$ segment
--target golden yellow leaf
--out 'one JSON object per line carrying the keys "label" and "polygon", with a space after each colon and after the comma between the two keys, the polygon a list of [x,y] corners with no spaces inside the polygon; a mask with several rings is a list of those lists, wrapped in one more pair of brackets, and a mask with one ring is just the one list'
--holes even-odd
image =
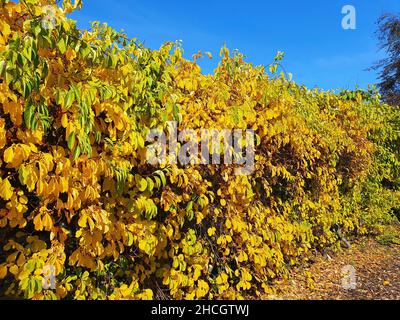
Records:
{"label": "golden yellow leaf", "polygon": [[61,121],[62,126],[65,128],[67,128],[69,120],[68,121],[68,117],[67,114],[63,114]]}
{"label": "golden yellow leaf", "polygon": [[3,107],[5,112],[5,113],[9,114],[12,121],[16,126],[21,126],[22,122],[23,109],[23,105],[19,103],[13,102],[4,103]]}
{"label": "golden yellow leaf", "polygon": [[5,264],[1,264],[3,265],[0,265],[0,279],[4,279],[6,277],[7,273],[8,269],[7,271],[7,266]]}
{"label": "golden yellow leaf", "polygon": [[19,271],[19,269],[17,265],[14,265],[9,268],[10,273],[14,274],[12,275],[17,275]]}
{"label": "golden yellow leaf", "polygon": [[212,227],[213,228],[209,228],[207,232],[210,237],[211,237],[215,234],[216,230],[216,228]]}
{"label": "golden yellow leaf", "polygon": [[87,215],[85,214],[81,214],[79,220],[78,219],[78,224],[81,228],[85,228],[87,225]]}
{"label": "golden yellow leaf", "polygon": [[0,118],[0,149],[3,149],[5,146],[7,142],[6,139],[5,122],[4,119]]}
{"label": "golden yellow leaf", "polygon": [[42,218],[42,222],[44,229],[45,230],[50,232],[53,227],[53,222],[51,216],[47,213],[45,213]]}
{"label": "golden yellow leaf", "polygon": [[199,280],[197,284],[196,293],[196,297],[199,299],[204,298],[206,296],[209,291],[209,287],[208,283],[203,280]]}
{"label": "golden yellow leaf", "polygon": [[35,230],[40,231],[44,230],[43,229],[43,226],[40,214],[36,215],[33,221],[34,222]]}
{"label": "golden yellow leaf", "polygon": [[13,188],[8,180],[8,178],[2,181],[0,177],[0,197],[7,201],[10,200],[13,194]]}
{"label": "golden yellow leaf", "polygon": [[11,163],[13,161],[14,157],[14,148],[12,147],[9,148],[4,151],[4,153],[3,157],[5,162],[7,163]]}
{"label": "golden yellow leaf", "polygon": [[76,53],[72,48],[68,48],[65,54],[67,59],[70,61],[74,60],[76,57]]}

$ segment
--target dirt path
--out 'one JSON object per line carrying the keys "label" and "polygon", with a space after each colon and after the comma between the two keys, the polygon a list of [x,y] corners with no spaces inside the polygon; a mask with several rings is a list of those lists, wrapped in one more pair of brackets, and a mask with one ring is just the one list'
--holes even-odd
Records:
{"label": "dirt path", "polygon": [[392,227],[382,236],[376,239],[362,239],[353,244],[351,248],[335,255],[316,258],[313,264],[305,268],[294,270],[291,279],[277,284],[277,294],[268,296],[267,299],[302,300],[400,300],[400,227]]}

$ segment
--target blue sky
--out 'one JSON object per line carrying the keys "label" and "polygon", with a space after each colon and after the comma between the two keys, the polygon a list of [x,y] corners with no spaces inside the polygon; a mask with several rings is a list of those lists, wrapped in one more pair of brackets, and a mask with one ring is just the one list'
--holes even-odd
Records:
{"label": "blue sky", "polygon": [[[324,89],[353,88],[357,85],[364,88],[371,83],[376,83],[377,75],[372,71],[366,71],[374,62],[383,57],[384,53],[379,51],[375,32],[377,19],[384,12],[400,13],[400,0],[353,0],[341,1],[335,0],[323,1],[319,0],[233,1],[222,0],[218,1],[204,0],[200,1],[120,0],[85,0],[83,9],[70,16],[77,21],[80,28],[88,28],[91,21],[106,22],[117,30],[124,29],[130,37],[137,38],[150,48],[159,48],[164,41],[182,40],[185,56],[189,58],[199,50],[211,52],[214,57],[211,61],[204,57],[199,63],[204,73],[212,72],[218,63],[220,47],[226,44],[231,49],[237,49],[245,55],[247,61],[257,65],[267,65],[271,63],[277,51],[284,51],[286,55],[283,64],[287,72],[293,73],[295,82],[312,87],[318,86]],[[357,18],[357,30],[343,30],[341,23],[344,16],[341,12],[343,5],[352,5],[356,8]]]}

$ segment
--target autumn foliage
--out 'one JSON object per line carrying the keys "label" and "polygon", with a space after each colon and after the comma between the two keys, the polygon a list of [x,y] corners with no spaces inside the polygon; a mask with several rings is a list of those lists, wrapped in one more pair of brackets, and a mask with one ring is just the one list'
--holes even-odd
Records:
{"label": "autumn foliage", "polygon": [[[314,250],[339,249],[343,238],[378,232],[381,225],[393,220],[400,207],[399,180],[400,112],[380,102],[380,96],[374,90],[337,93],[306,89],[277,74],[274,65],[268,70],[244,62],[242,54],[222,48],[220,64],[213,75],[203,75],[197,62],[184,59],[180,47],[168,42],[158,50],[152,50],[103,24],[94,23],[90,31],[77,29],[76,23],[65,16],[81,4],[65,1],[61,7],[51,0],[22,0],[17,3],[0,0],[0,296],[21,297],[32,299],[144,299],[161,298],[184,299],[236,299],[262,296],[273,291],[273,281],[287,276],[290,267],[305,262]],[[251,175],[234,175],[234,165],[150,166],[146,160],[146,136],[152,128],[165,128],[166,121],[179,121],[179,128],[253,129],[257,135],[255,169]],[[44,266],[55,267],[56,286],[54,290],[43,288]],[[43,24],[48,6],[55,12],[54,26],[46,28]]]}

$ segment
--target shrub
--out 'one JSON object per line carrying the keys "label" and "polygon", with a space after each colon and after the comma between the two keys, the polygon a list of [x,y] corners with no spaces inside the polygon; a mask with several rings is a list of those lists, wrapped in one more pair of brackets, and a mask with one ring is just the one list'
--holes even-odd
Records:
{"label": "shrub", "polygon": [[[336,93],[308,89],[245,62],[241,54],[222,48],[219,66],[212,75],[203,75],[197,62],[184,59],[180,47],[168,42],[158,50],[152,50],[103,24],[94,23],[92,29],[82,31],[65,15],[80,6],[65,0],[61,8],[54,1],[36,0],[13,2],[0,0],[0,244],[0,295],[40,299],[149,299],[153,298],[198,299],[256,297],[271,292],[274,279],[287,276],[289,268],[306,260],[311,249],[339,248],[342,237],[376,232],[381,224],[391,222],[393,210],[399,207],[399,111],[381,103],[379,95],[374,90]],[[168,121],[178,121],[180,129],[252,129],[256,134],[255,171],[250,175],[234,175],[234,165],[150,165],[146,158],[146,137],[152,128],[166,129]],[[55,13],[54,27],[43,25],[45,5]],[[53,266],[56,277],[55,290],[48,289],[44,280],[49,279],[47,266]]]}

